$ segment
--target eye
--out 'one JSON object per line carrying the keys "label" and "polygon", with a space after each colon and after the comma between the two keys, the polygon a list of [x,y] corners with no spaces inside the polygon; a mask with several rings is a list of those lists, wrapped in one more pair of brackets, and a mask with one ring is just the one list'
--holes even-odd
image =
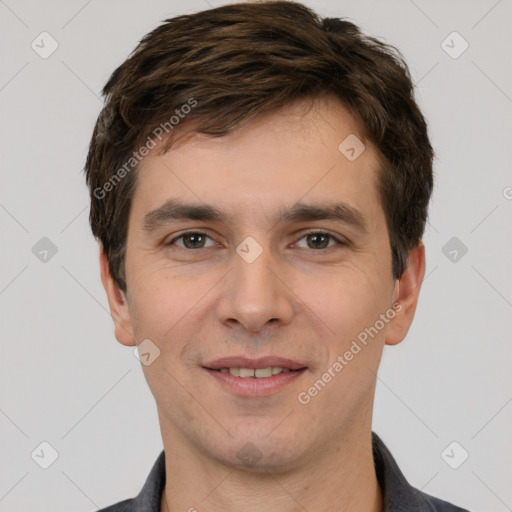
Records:
{"label": "eye", "polygon": [[[340,240],[329,233],[319,231],[321,232],[312,232],[308,233],[300,239],[295,245],[301,248],[322,249],[326,249],[336,245],[346,245],[346,243]],[[300,245],[300,241],[306,239],[306,247]]]}
{"label": "eye", "polygon": [[[177,237],[170,241],[167,245],[176,245],[179,247],[186,249],[200,249],[217,245],[209,236],[202,232],[186,232]],[[205,245],[207,240],[208,238],[212,243],[209,245]],[[178,243],[179,240],[182,243]]]}

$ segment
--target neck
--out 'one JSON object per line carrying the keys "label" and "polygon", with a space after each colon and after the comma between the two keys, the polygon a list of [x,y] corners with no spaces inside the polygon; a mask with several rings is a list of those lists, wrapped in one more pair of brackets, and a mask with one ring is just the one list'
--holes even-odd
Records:
{"label": "neck", "polygon": [[382,512],[382,498],[375,472],[372,450],[371,431],[369,426],[366,430],[346,428],[337,443],[328,443],[325,452],[318,451],[307,458],[306,462],[286,471],[276,471],[239,469],[222,463],[192,449],[185,440],[162,429],[166,459],[166,484],[162,497],[161,512],[171,512],[182,510],[192,512],[236,511],[253,512],[295,512],[299,510],[314,510],[320,512],[336,510],[341,512],[350,511]]}

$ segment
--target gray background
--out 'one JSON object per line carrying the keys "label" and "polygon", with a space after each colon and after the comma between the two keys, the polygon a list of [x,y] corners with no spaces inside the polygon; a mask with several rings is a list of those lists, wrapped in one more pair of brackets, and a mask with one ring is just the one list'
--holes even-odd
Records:
{"label": "gray background", "polygon": [[[98,251],[88,226],[88,195],[81,171],[93,125],[101,107],[99,92],[110,74],[127,56],[140,38],[165,18],[227,3],[213,0],[163,1],[46,1],[0,0],[0,142],[0,224],[1,240],[0,263],[0,511],[91,511],[137,494],[162,446],[155,406],[132,348],[118,345],[99,276]],[[512,319],[511,238],[512,190],[511,156],[512,112],[511,30],[512,4],[511,0],[453,1],[398,0],[385,2],[316,0],[306,2],[324,15],[350,17],[367,31],[399,47],[408,60],[437,153],[435,191],[426,236],[427,272],[415,321],[406,341],[385,351],[377,388],[374,428],[386,442],[412,485],[476,511],[512,511],[512,440],[511,337]],[[50,454],[38,446],[45,440],[58,452],[58,459],[44,470],[31,458],[31,452]],[[58,250],[43,263],[31,249],[46,236]],[[49,50],[51,41],[38,35],[45,30],[58,42],[58,49],[45,60],[31,48],[32,41]],[[449,56],[462,50],[463,40],[446,37],[456,30],[470,45],[457,59]],[[444,461],[440,453],[454,440],[458,445]],[[462,448],[470,456],[457,470],[448,467],[461,461]],[[459,247],[442,248],[454,236]],[[460,242],[469,249],[463,256]]]}

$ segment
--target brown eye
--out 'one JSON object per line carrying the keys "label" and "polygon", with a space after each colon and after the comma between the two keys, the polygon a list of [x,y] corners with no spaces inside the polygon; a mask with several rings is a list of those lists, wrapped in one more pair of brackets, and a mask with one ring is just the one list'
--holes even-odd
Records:
{"label": "brown eye", "polygon": [[[200,232],[187,232],[189,233],[184,233],[178,237],[174,238],[168,245],[176,245],[181,248],[188,249],[200,249],[213,246],[216,244],[209,236],[204,233]],[[210,245],[206,245],[208,239],[210,239],[212,243]],[[182,243],[178,243],[179,240]]]}
{"label": "brown eye", "polygon": [[204,245],[205,240],[205,236],[201,234],[193,233],[192,234],[188,234],[183,236],[183,242],[186,248],[194,248],[203,247]]}
{"label": "brown eye", "polygon": [[[316,249],[320,250],[329,248],[336,245],[344,245],[342,241],[339,240],[332,235],[328,233],[324,232],[311,232],[302,237],[297,244],[301,248],[312,249]],[[306,241],[306,245],[301,245],[302,240]]]}
{"label": "brown eye", "polygon": [[319,233],[317,234],[311,234],[306,237],[309,245],[313,248],[320,249],[326,248],[328,246],[329,240],[331,237],[327,235]]}

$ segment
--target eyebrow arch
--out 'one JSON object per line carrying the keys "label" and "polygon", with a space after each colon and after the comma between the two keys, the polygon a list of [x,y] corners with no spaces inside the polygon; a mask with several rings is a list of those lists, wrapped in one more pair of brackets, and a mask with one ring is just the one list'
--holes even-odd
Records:
{"label": "eyebrow arch", "polygon": [[[293,222],[325,220],[341,221],[365,233],[369,231],[367,219],[360,210],[343,202],[330,202],[332,203],[309,204],[297,203],[289,209],[282,209],[277,213],[276,224],[282,222]],[[205,204],[184,203],[176,199],[170,199],[158,208],[147,213],[144,217],[142,224],[143,230],[149,233],[175,221],[186,220],[208,221],[229,223],[234,217],[213,206]]]}
{"label": "eyebrow arch", "polygon": [[147,213],[144,217],[142,225],[144,231],[151,232],[161,227],[174,221],[185,220],[212,221],[223,221],[230,220],[230,216],[227,215],[220,210],[212,206],[208,205],[185,203],[178,200],[170,199],[158,208]]}
{"label": "eyebrow arch", "polygon": [[364,233],[369,233],[368,222],[364,214],[358,209],[343,202],[329,202],[331,203],[311,204],[296,203],[291,209],[280,212],[279,219],[280,222],[297,222],[304,221],[325,220],[340,221],[346,224],[350,225]]}

